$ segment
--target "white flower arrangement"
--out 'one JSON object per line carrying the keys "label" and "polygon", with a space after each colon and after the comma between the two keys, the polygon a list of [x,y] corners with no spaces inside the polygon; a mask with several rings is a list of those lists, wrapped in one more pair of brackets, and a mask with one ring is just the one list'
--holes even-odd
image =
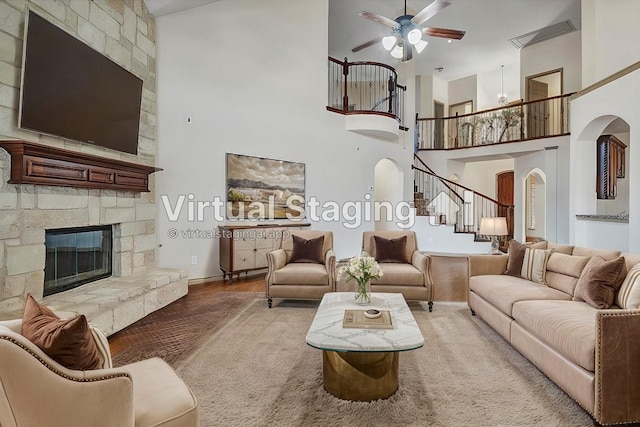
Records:
{"label": "white flower arrangement", "polygon": [[371,302],[367,284],[373,279],[380,279],[384,274],[382,269],[374,258],[366,252],[363,251],[360,255],[351,258],[347,264],[342,266],[338,270],[338,280],[345,274],[348,276],[346,281],[347,283],[353,279],[358,283],[358,290],[355,297],[357,301],[362,300],[367,303]]}

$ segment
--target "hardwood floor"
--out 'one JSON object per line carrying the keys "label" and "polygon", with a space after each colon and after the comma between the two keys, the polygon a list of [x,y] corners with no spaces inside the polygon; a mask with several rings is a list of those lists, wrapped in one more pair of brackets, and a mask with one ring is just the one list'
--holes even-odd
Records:
{"label": "hardwood floor", "polygon": [[170,364],[183,356],[193,342],[215,326],[216,320],[232,312],[245,301],[247,297],[226,299],[229,303],[222,307],[216,306],[213,314],[216,301],[215,295],[221,293],[259,293],[264,296],[265,286],[264,275],[235,278],[232,286],[226,281],[218,281],[190,286],[186,296],[161,309],[150,314],[146,317],[109,337],[109,342],[115,366],[149,357],[160,356]]}

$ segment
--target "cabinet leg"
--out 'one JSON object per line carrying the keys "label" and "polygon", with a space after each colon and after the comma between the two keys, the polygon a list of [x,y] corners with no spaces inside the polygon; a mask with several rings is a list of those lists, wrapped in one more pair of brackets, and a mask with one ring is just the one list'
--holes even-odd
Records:
{"label": "cabinet leg", "polygon": [[429,312],[432,312],[433,310],[433,303],[434,302],[430,301],[428,303]]}
{"label": "cabinet leg", "polygon": [[472,316],[476,316],[476,312],[472,309],[470,307],[470,309]]}
{"label": "cabinet leg", "polygon": [[272,308],[272,298],[268,298],[268,308]]}

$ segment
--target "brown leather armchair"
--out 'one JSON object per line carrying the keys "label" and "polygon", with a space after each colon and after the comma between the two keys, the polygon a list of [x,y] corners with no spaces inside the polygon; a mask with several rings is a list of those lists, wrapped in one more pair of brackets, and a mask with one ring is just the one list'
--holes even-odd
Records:
{"label": "brown leather armchair", "polygon": [[[333,249],[333,232],[323,231],[301,230],[292,230],[280,242],[280,248],[267,254],[268,266],[268,272],[266,278],[266,295],[268,302],[268,308],[272,307],[273,298],[310,299],[321,299],[324,294],[335,290],[335,255]],[[304,239],[311,239],[324,236],[322,251],[323,255],[323,263],[289,263],[293,249],[293,235],[299,236]]]}
{"label": "brown leather armchair", "polygon": [[28,427],[32,426],[67,427],[79,426],[134,427],[152,426],[175,427],[195,427],[199,425],[197,401],[187,386],[165,362],[156,357],[116,368],[112,368],[108,340],[99,330],[92,328],[92,335],[100,353],[101,369],[83,371],[67,369],[49,357],[34,344],[20,334],[22,319],[0,322],[0,424],[4,427]]}
{"label": "brown leather armchair", "polygon": [[401,292],[406,300],[415,300],[428,301],[429,311],[432,312],[434,288],[430,270],[430,257],[419,252],[415,232],[411,231],[369,231],[363,233],[362,250],[376,258],[376,252],[375,235],[388,239],[407,237],[405,250],[408,263],[397,263],[379,262],[384,274],[382,278],[371,282],[372,292]]}

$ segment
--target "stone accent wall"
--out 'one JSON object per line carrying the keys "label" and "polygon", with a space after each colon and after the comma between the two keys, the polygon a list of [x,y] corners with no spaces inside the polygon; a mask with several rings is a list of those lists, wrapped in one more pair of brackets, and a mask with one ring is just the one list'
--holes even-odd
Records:
{"label": "stone accent wall", "polygon": [[[131,162],[153,165],[155,161],[156,97],[155,22],[142,0],[0,0],[0,133],[0,139],[19,139]],[[17,129],[24,24],[27,8],[31,8],[51,22],[75,35],[98,51],[144,80],[138,152],[137,156]],[[150,176],[150,193],[137,193],[108,190],[93,190],[58,187],[8,184],[10,169],[10,155],[0,148],[0,313],[22,309],[27,291],[41,299],[43,292],[45,253],[45,229],[116,223],[114,238],[114,276],[126,276],[145,271],[154,266],[156,241],[155,224],[154,176]]]}

